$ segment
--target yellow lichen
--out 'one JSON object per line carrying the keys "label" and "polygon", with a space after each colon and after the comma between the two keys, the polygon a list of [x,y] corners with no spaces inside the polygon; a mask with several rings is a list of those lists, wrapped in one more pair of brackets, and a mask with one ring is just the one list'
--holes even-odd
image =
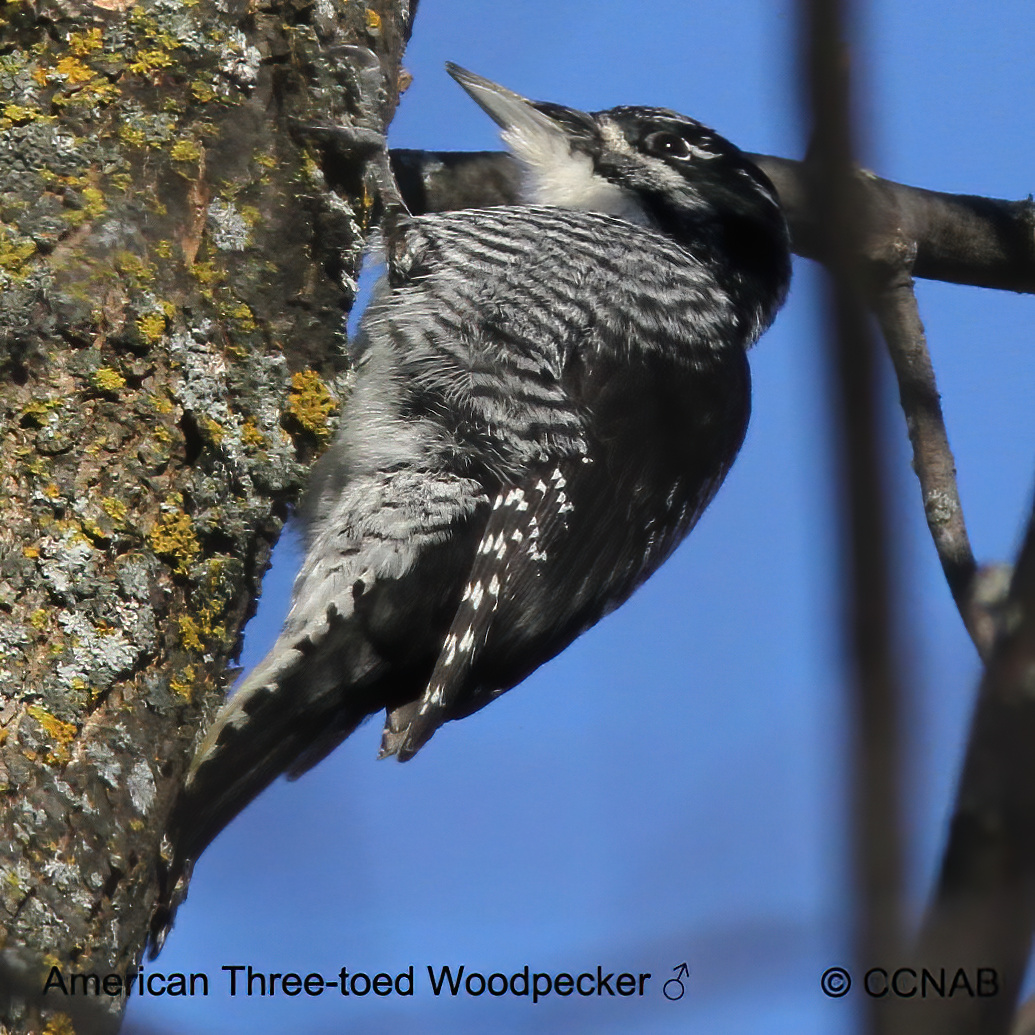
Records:
{"label": "yellow lichen", "polygon": [[10,103],[3,106],[2,112],[3,118],[9,120],[13,124],[21,124],[50,118],[37,109],[26,107],[14,103]]}
{"label": "yellow lichen", "polygon": [[30,616],[29,620],[32,627],[38,631],[42,631],[47,624],[49,613],[45,608],[37,608]]}
{"label": "yellow lichen", "polygon": [[72,53],[78,56],[83,56],[102,49],[103,43],[102,34],[100,28],[92,28],[82,33],[74,33],[68,37],[68,46]]}
{"label": "yellow lichen", "polygon": [[168,414],[172,412],[174,408],[173,404],[167,396],[153,393],[148,396],[147,401],[156,412],[163,414]]}
{"label": "yellow lichen", "polygon": [[57,94],[52,98],[52,103],[57,106],[93,106],[110,102],[120,93],[118,87],[107,79],[101,76],[94,76],[84,83],[78,84],[70,92]]}
{"label": "yellow lichen", "polygon": [[380,16],[376,11],[368,9],[365,13],[366,27],[368,32],[372,35],[379,35],[382,27],[382,20]]}
{"label": "yellow lichen", "polygon": [[254,418],[248,418],[244,424],[241,433],[241,437],[244,444],[258,448],[263,448],[266,444],[266,437],[256,424]]}
{"label": "yellow lichen", "polygon": [[292,377],[292,389],[289,395],[286,413],[305,431],[318,438],[323,439],[329,436],[328,418],[337,410],[337,402],[316,372],[311,370],[296,372]]}
{"label": "yellow lichen", "polygon": [[24,546],[22,549],[23,556],[28,559],[37,559],[40,555],[40,550],[35,546]]}
{"label": "yellow lichen", "polygon": [[35,719],[57,745],[54,749],[49,752],[49,762],[60,764],[68,760],[69,756],[68,746],[76,736],[77,728],[74,723],[69,723],[59,719],[41,706],[31,706],[26,710],[30,716]]}
{"label": "yellow lichen", "polygon": [[128,278],[141,284],[146,284],[152,282],[156,272],[153,266],[138,254],[127,250],[118,250],[114,256],[113,263],[116,269]]}
{"label": "yellow lichen", "polygon": [[318,182],[322,180],[323,176],[322,167],[315,157],[308,152],[304,153],[302,161],[302,170],[309,179]]}
{"label": "yellow lichen", "polygon": [[230,310],[229,315],[237,324],[239,329],[245,332],[255,331],[257,325],[253,313],[249,306],[244,302],[240,302]]}
{"label": "yellow lichen", "polygon": [[170,690],[177,695],[183,698],[189,703],[193,701],[193,685],[196,677],[194,666],[186,666],[182,671],[183,678],[181,679],[174,677],[170,680]]}
{"label": "yellow lichen", "polygon": [[200,637],[197,623],[191,616],[183,615],[178,618],[181,642],[186,649],[201,652],[205,649]]}
{"label": "yellow lichen", "polygon": [[18,236],[11,236],[5,228],[0,227],[0,269],[11,275],[13,279],[23,279],[29,272],[28,260],[35,255],[37,248],[35,242],[30,239]]}
{"label": "yellow lichen", "polygon": [[168,557],[175,561],[175,570],[182,574],[189,570],[190,565],[202,550],[190,516],[180,510],[176,512],[163,514],[150,533],[149,537],[152,547],[158,555]]}
{"label": "yellow lichen", "polygon": [[82,518],[82,530],[91,542],[106,543],[110,538],[109,533],[102,528],[97,522],[87,517]]}
{"label": "yellow lichen", "polygon": [[202,158],[203,150],[199,144],[192,140],[189,139],[177,141],[170,150],[170,155],[175,161],[192,162],[197,162]]}
{"label": "yellow lichen", "polygon": [[166,318],[164,314],[152,313],[141,317],[138,321],[138,326],[143,337],[150,345],[159,341],[164,336],[166,328]]}
{"label": "yellow lichen", "polygon": [[138,127],[130,125],[125,123],[121,123],[118,128],[118,137],[125,143],[134,147],[143,147],[147,141],[146,133]]}
{"label": "yellow lichen", "polygon": [[192,267],[191,271],[196,279],[203,284],[211,284],[215,282],[220,278],[221,274],[214,262],[210,261],[196,262]]}
{"label": "yellow lichen", "polygon": [[70,84],[86,83],[94,77],[94,71],[84,64],[76,56],[66,55],[59,60],[55,68],[55,72],[64,78]]}
{"label": "yellow lichen", "polygon": [[217,446],[221,444],[225,436],[225,429],[215,420],[208,417],[203,417],[199,423],[208,441]]}
{"label": "yellow lichen", "polygon": [[43,1029],[42,1035],[76,1035],[76,1031],[75,1026],[72,1020],[67,1014],[61,1013],[56,1013],[48,1019]]}
{"label": "yellow lichen", "polygon": [[66,531],[72,531],[68,541],[71,544],[84,544],[90,546],[92,545],[89,537],[82,526],[70,520],[64,523]]}
{"label": "yellow lichen", "polygon": [[104,214],[107,210],[107,206],[105,201],[103,192],[99,189],[91,186],[83,187],[82,194],[85,204],[82,210],[88,219],[95,219]]}
{"label": "yellow lichen", "polygon": [[128,507],[124,501],[114,498],[106,497],[101,500],[101,506],[104,511],[112,520],[120,522],[124,520],[128,511]]}
{"label": "yellow lichen", "polygon": [[62,407],[63,403],[60,399],[54,398],[36,399],[24,407],[21,412],[21,419],[23,426],[29,425],[36,427],[42,427],[46,416],[54,410]]}
{"label": "yellow lichen", "polygon": [[173,64],[173,59],[165,50],[157,48],[142,50],[138,52],[135,59],[129,63],[128,67],[131,72],[138,75],[144,75],[155,70],[168,67]]}
{"label": "yellow lichen", "polygon": [[216,91],[208,83],[197,81],[192,83],[190,88],[193,97],[200,103],[208,103],[216,99],[218,95]]}
{"label": "yellow lichen", "polygon": [[94,387],[103,392],[117,392],[125,386],[126,382],[125,378],[115,370],[109,367],[101,367],[93,372],[91,379]]}

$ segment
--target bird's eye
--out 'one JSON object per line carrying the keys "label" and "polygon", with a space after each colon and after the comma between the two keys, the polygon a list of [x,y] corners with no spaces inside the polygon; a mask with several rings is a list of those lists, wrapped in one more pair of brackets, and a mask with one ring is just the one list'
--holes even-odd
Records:
{"label": "bird's eye", "polygon": [[648,136],[644,142],[644,146],[647,152],[659,157],[668,158],[684,159],[691,156],[692,150],[686,139],[675,133],[660,131]]}

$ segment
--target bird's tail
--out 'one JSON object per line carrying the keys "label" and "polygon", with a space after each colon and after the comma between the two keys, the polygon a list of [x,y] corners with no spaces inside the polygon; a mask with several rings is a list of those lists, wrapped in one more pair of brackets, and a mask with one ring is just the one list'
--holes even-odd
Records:
{"label": "bird's tail", "polygon": [[149,944],[151,959],[159,952],[186,891],[194,861],[226,825],[283,772],[295,778],[329,753],[377,707],[378,664],[344,666],[331,644],[313,645],[308,640],[290,645],[279,642],[223,706],[197,751],[167,827],[167,837],[159,881],[161,895],[152,916]]}

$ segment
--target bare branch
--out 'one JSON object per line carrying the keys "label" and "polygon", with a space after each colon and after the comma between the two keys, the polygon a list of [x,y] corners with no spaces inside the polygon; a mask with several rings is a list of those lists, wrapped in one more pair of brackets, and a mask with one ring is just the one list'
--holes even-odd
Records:
{"label": "bare branch", "polygon": [[978,702],[938,887],[922,933],[922,958],[945,966],[995,969],[998,994],[938,1005],[928,1002],[931,1016],[925,1029],[943,1035],[992,1034],[1009,1031],[1010,1017],[1018,997],[1035,930],[1035,770],[1031,765],[1035,728],[1035,516],[1033,512],[1015,571],[1006,608],[1005,632],[998,640],[980,687]]}
{"label": "bare branch", "polygon": [[975,601],[976,564],[967,533],[957,485],[955,467],[942,412],[939,393],[910,274],[916,251],[916,245],[896,235],[871,253],[875,276],[869,300],[884,335],[898,380],[900,397],[913,450],[913,466],[919,480],[927,523],[949,587],[962,619],[981,656],[988,656],[994,637],[994,623]]}
{"label": "bare branch", "polygon": [[[813,243],[832,274],[826,301],[833,380],[831,384],[841,476],[840,527],[844,559],[846,664],[854,722],[853,783],[853,838],[856,896],[856,962],[862,967],[882,966],[899,957],[902,871],[899,814],[899,683],[892,632],[895,614],[888,546],[891,533],[886,496],[887,481],[880,423],[878,354],[867,312],[865,248],[870,222],[854,165],[847,63],[843,42],[847,18],[843,0],[802,0],[804,95],[813,126],[810,161],[806,169],[807,211],[815,216]],[[899,1032],[897,1013],[870,1008],[870,1032]]]}
{"label": "bare branch", "polygon": [[[918,242],[913,274],[921,278],[1029,293],[1035,292],[1035,204],[1029,199],[1017,202],[973,196],[943,193],[902,185],[866,173],[859,177],[868,212],[883,225],[897,225],[904,239]],[[806,199],[803,163],[764,155],[752,155],[777,188],[791,224],[796,252],[804,257],[825,259],[818,243],[818,219]]]}
{"label": "bare branch", "polygon": [[[883,225],[897,225],[904,239],[917,242],[917,253],[912,272],[916,277],[1035,294],[1035,205],[1031,200],[1011,201],[937,192],[901,185],[866,173],[858,177],[858,190],[863,191],[867,211]],[[516,202],[521,179],[511,156],[501,152],[429,152],[396,149],[391,156],[407,203],[415,213]],[[776,187],[791,227],[795,252],[801,256],[825,261],[817,213],[808,193],[803,162],[753,153],[750,157],[765,171]]]}

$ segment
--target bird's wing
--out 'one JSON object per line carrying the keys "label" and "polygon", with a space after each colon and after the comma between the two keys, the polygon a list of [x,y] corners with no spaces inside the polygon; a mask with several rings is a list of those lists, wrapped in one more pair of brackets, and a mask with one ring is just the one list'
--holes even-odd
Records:
{"label": "bird's wing", "polygon": [[396,754],[403,761],[415,754],[457,707],[461,698],[471,690],[470,682],[472,666],[486,642],[501,603],[522,595],[522,587],[539,579],[549,559],[552,545],[565,537],[571,504],[567,497],[565,472],[582,463],[582,458],[568,459],[545,471],[529,475],[518,484],[503,487],[494,500],[462,597],[445,639],[435,669],[405,728],[397,732],[387,728],[381,754]]}
{"label": "bird's wing", "polygon": [[[635,268],[653,255],[634,227],[622,232],[625,253],[610,267],[577,260],[545,264],[525,246],[524,221],[533,230],[547,217],[539,210],[509,213],[517,254],[495,278],[492,294],[469,298],[471,316],[462,339],[468,349],[449,374],[451,385],[460,380],[457,368],[505,344],[506,367],[496,363],[489,407],[481,409],[482,396],[472,395],[469,427],[493,426],[527,449],[519,470],[499,465],[500,485],[433,673],[419,699],[389,713],[381,753],[410,758],[444,721],[471,713],[520,681],[629,596],[689,530],[713,494],[738,449],[746,424],[750,398],[746,360],[742,350],[687,349],[674,355],[629,354],[626,343],[657,331],[650,326],[616,324],[607,318],[609,297],[633,290]],[[569,212],[570,230],[589,236],[600,217]],[[692,288],[695,270],[688,265],[686,275]],[[492,244],[488,225],[485,248]]]}

